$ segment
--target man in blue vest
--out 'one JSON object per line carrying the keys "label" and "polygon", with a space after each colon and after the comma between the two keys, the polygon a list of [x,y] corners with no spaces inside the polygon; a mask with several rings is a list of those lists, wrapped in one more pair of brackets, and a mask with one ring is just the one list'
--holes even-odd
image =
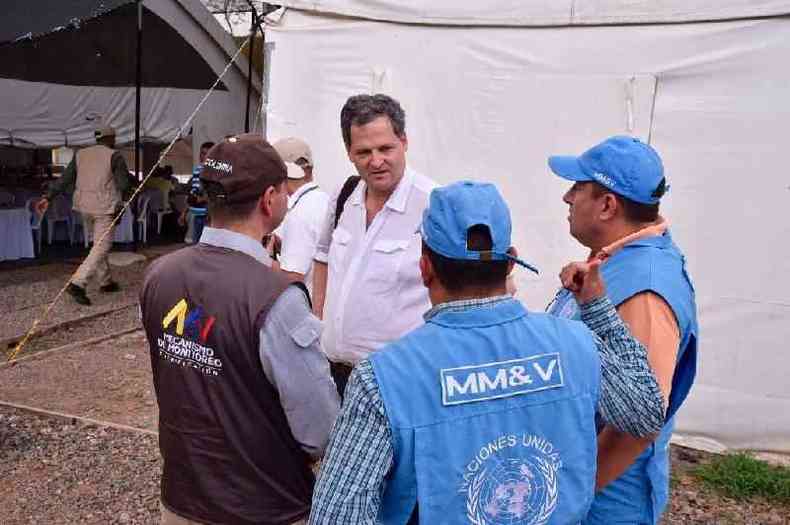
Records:
{"label": "man in blue vest", "polygon": [[[601,270],[609,296],[633,334],[646,347],[651,366],[658,380],[667,408],[664,427],[658,436],[636,437],[625,434],[607,424],[599,428],[598,444],[597,495],[584,524],[653,524],[658,522],[668,500],[669,488],[669,441],[674,425],[674,415],[687,396],[695,375],[698,331],[694,290],[685,268],[685,258],[673,241],[665,221],[659,214],[659,201],[667,189],[661,159],[652,147],[634,138],[616,135],[577,157],[551,157],[548,164],[554,173],[575,183],[563,198],[569,206],[570,234],[590,250],[590,260],[603,261]],[[566,290],[560,290],[548,311],[560,317],[579,319],[580,315],[576,300]]]}
{"label": "man in blue vest", "polygon": [[631,336],[603,291],[596,263],[573,263],[563,270],[562,282],[577,294],[585,324],[529,312],[506,292],[506,280],[515,262],[531,269],[510,246],[511,228],[509,209],[492,184],[463,182],[433,190],[420,228],[423,242],[420,270],[433,307],[425,316],[426,324],[359,363],[352,372],[341,414],[336,422],[313,499],[310,524],[549,524],[578,524],[587,511],[594,495],[596,446],[595,412],[620,431],[642,436],[657,433],[663,421],[663,401],[642,345]]}

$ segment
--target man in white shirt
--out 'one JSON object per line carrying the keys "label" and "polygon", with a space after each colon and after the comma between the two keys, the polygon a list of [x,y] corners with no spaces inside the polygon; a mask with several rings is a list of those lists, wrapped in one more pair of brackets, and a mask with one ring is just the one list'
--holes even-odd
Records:
{"label": "man in white shirt", "polygon": [[315,258],[314,293],[314,310],[326,322],[321,344],[333,365],[333,374],[341,392],[353,365],[387,343],[397,339],[423,323],[422,315],[430,309],[430,302],[420,274],[419,261],[421,250],[420,224],[432,190],[437,184],[406,166],[407,137],[405,130],[405,113],[397,101],[386,95],[352,95],[341,110],[341,128],[347,152],[361,179],[346,201],[338,206],[339,191],[330,202]]}
{"label": "man in white shirt", "polygon": [[287,166],[288,212],[280,228],[277,232],[281,240],[281,248],[277,263],[281,270],[291,274],[299,280],[304,282],[312,295],[313,275],[313,260],[315,256],[319,237],[327,212],[329,196],[320,189],[313,176],[313,158],[309,145],[300,139],[293,137],[278,140],[273,146]]}

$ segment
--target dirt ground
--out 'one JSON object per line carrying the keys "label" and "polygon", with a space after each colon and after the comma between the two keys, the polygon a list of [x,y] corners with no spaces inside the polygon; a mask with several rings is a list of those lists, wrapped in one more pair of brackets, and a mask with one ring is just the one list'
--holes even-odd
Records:
{"label": "dirt ground", "polygon": [[[3,516],[2,523],[156,523],[158,516],[157,502],[159,471],[156,437],[141,433],[83,424],[0,406],[0,459],[4,483],[0,484],[0,508],[14,509]],[[11,367],[0,369],[0,400],[150,430],[156,430],[157,410],[150,379],[150,364],[146,342],[142,332],[138,331],[114,340],[20,362]],[[664,520],[667,525],[790,524],[790,508],[776,508],[765,502],[737,502],[702,488],[690,473],[691,469],[711,459],[710,454],[673,446],[673,483],[671,507]]]}
{"label": "dirt ground", "polygon": [[[93,291],[97,305],[89,312],[64,303],[54,310],[50,324],[78,321],[32,341],[22,356],[30,356],[10,366],[0,366],[0,401],[139,429],[117,428],[0,405],[0,524],[57,523],[158,523],[158,501],[160,466],[156,430],[158,413],[150,376],[150,359],[144,333],[140,330],[92,344],[72,345],[67,349],[41,353],[37,352],[138,327],[136,296],[145,262],[113,269],[125,290],[120,294],[100,295]],[[665,525],[740,524],[790,525],[790,508],[773,506],[765,501],[738,502],[702,487],[690,472],[713,457],[709,454],[672,446],[673,472],[671,503],[663,521]],[[0,306],[0,339],[17,333],[29,323],[45,298],[53,295],[76,266],[67,262],[0,273],[0,292],[5,297]],[[150,259],[169,249],[159,249],[148,254]],[[80,322],[79,317],[98,313],[95,317]]]}

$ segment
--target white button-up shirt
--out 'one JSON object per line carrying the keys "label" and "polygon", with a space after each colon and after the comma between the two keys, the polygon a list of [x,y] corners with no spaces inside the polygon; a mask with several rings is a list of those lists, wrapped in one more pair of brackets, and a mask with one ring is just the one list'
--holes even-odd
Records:
{"label": "white button-up shirt", "polygon": [[304,282],[312,294],[312,275],[313,261],[316,254],[318,242],[327,213],[329,197],[326,193],[319,189],[317,183],[307,183],[301,187],[289,197],[288,212],[277,232],[283,241],[279,260],[280,266],[283,270],[305,274]]}
{"label": "white button-up shirt", "polygon": [[432,180],[407,168],[402,179],[382,209],[366,229],[365,184],[362,180],[348,199],[336,229],[332,230],[339,190],[333,197],[329,205],[323,231],[317,247],[316,260],[328,263],[328,278],[324,311],[325,327],[322,338],[323,349],[331,360],[354,364],[382,346],[399,338],[423,323],[422,315],[431,308],[428,293],[422,282],[419,266],[421,251],[420,226],[424,209],[428,206],[430,192],[436,185]]}

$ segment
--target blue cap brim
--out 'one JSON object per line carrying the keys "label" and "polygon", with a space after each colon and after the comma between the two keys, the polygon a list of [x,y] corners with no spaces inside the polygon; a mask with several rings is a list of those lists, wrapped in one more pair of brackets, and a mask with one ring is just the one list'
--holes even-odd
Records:
{"label": "blue cap brim", "polygon": [[577,182],[585,182],[595,180],[585,173],[580,165],[578,157],[570,156],[551,156],[548,160],[548,164],[552,172],[561,177],[567,180]]}

